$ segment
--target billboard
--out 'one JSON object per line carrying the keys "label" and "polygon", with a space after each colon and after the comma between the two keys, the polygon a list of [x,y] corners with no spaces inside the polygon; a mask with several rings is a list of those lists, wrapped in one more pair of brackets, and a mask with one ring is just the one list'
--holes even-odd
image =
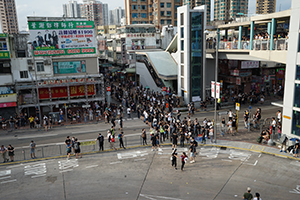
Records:
{"label": "billboard", "polygon": [[95,39],[94,21],[29,21],[28,23],[30,34],[30,40],[32,43],[31,47],[35,56],[55,56],[66,55],[89,54],[95,54],[96,50],[95,46],[96,44]]}
{"label": "billboard", "polygon": [[70,62],[53,62],[54,72],[56,74],[61,74],[78,73],[82,73],[86,72],[86,65],[85,61],[74,61]]}
{"label": "billboard", "polygon": [[[66,87],[52,87],[51,90],[51,97],[52,99],[59,98],[67,98],[68,96],[68,88]],[[77,86],[70,86],[69,89],[70,98],[75,97],[85,96],[85,87],[84,85],[81,85]],[[39,98],[42,99],[50,99],[49,88],[40,88],[39,91]],[[95,86],[93,85],[87,85],[87,94],[88,96],[96,94],[95,93]]]}

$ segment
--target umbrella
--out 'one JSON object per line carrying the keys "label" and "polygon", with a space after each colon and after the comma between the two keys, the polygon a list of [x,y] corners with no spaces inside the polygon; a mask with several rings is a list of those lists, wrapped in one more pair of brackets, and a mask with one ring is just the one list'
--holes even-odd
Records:
{"label": "umbrella", "polygon": [[294,142],[297,142],[295,141],[300,139],[299,138],[291,138],[290,140]]}

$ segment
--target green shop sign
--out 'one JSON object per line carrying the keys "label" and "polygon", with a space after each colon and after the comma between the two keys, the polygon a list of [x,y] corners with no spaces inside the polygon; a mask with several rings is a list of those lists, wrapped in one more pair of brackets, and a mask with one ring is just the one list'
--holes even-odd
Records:
{"label": "green shop sign", "polygon": [[10,58],[10,54],[9,51],[0,51],[0,59],[9,59]]}
{"label": "green shop sign", "polygon": [[7,34],[5,33],[0,33],[0,37],[7,37]]}
{"label": "green shop sign", "polygon": [[67,29],[93,29],[94,27],[94,22],[92,21],[30,21],[28,22],[29,28],[29,30],[43,30],[60,29],[64,30]]}
{"label": "green shop sign", "polygon": [[95,54],[96,52],[96,51],[95,47],[88,47],[86,48],[78,48],[62,49],[44,50],[34,50],[34,56],[53,56],[70,55],[87,54]]}

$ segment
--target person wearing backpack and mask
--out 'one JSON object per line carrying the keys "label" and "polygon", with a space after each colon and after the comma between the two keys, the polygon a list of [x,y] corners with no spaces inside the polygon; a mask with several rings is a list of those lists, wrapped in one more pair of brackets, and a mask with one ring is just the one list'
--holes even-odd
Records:
{"label": "person wearing backpack and mask", "polygon": [[99,144],[99,151],[102,151],[100,150],[104,151],[103,145],[104,141],[104,139],[103,134],[102,136],[100,132],[98,136],[95,140],[95,141],[98,140]]}
{"label": "person wearing backpack and mask", "polygon": [[245,200],[252,200],[253,199],[253,195],[251,193],[251,188],[249,187],[248,186],[247,191],[248,192],[244,193],[243,198]]}
{"label": "person wearing backpack and mask", "polygon": [[81,159],[82,158],[81,154],[80,145],[80,141],[79,143],[77,138],[76,138],[74,143],[74,147],[76,158],[77,160],[78,157],[78,153]]}

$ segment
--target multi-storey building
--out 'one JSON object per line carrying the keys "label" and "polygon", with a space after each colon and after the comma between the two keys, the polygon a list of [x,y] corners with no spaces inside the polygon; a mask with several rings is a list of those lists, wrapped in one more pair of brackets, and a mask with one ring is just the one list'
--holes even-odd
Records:
{"label": "multi-storey building", "polygon": [[63,4],[63,13],[65,17],[79,18],[81,17],[80,12],[80,5],[82,4],[78,4],[77,1],[70,0],[68,4]]}
{"label": "multi-storey building", "polygon": [[121,20],[124,16],[125,18],[125,10],[120,7],[115,8],[114,10],[110,10],[109,15],[110,13],[110,24],[113,25],[119,25],[121,24]]}
{"label": "multi-storey building", "polygon": [[170,24],[174,26],[177,26],[177,7],[181,6],[182,2],[182,0],[131,0],[125,0],[125,11],[126,23],[127,25],[132,24],[153,24],[157,26],[155,27],[162,27],[162,26]]}
{"label": "multi-storey building", "polygon": [[18,27],[17,13],[16,12],[15,0],[0,0],[0,8],[1,24],[3,33],[8,33],[10,34],[17,33],[19,32]]}
{"label": "multi-storey building", "polygon": [[207,22],[210,22],[211,8],[211,0],[183,0],[183,5],[189,5],[191,10],[192,8],[193,10],[193,8],[198,6],[205,5],[207,6]]}
{"label": "multi-storey building", "polygon": [[274,13],[276,9],[276,0],[257,0],[256,3],[256,14],[263,14]]}
{"label": "multi-storey building", "polygon": [[214,20],[217,21],[222,20],[229,21],[236,18],[237,17],[244,16],[248,14],[248,0],[215,0],[214,5]]}
{"label": "multi-storey building", "polygon": [[84,0],[82,5],[81,6],[81,17],[83,17],[87,19],[89,21],[94,21],[95,25],[96,26],[107,25],[108,23],[108,8],[107,4],[104,4],[99,1],[91,0]]}

